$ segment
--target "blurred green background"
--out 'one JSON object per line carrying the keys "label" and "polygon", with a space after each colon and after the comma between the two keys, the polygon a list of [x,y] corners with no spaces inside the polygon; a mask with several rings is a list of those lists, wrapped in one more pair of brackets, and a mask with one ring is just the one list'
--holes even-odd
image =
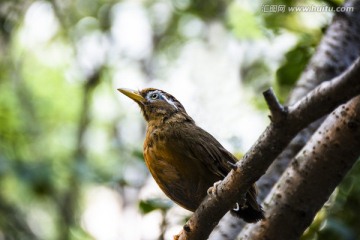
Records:
{"label": "blurred green background", "polygon": [[[142,146],[145,124],[136,105],[116,92],[117,87],[141,88],[150,86],[160,88],[175,95],[199,124],[215,136],[229,149],[240,156],[248,149],[267,124],[267,110],[260,93],[271,85],[284,101],[315,50],[332,17],[330,12],[309,13],[269,11],[269,6],[323,5],[338,6],[342,1],[320,1],[271,0],[267,1],[143,0],[124,1],[102,0],[45,1],[21,0],[1,0],[0,5],[0,239],[168,239],[179,231],[190,213],[174,205],[164,196],[151,179],[142,159]],[[360,234],[360,203],[359,164],[357,164],[332,196],[327,205],[320,211],[311,227],[304,234],[303,239],[356,239]]]}

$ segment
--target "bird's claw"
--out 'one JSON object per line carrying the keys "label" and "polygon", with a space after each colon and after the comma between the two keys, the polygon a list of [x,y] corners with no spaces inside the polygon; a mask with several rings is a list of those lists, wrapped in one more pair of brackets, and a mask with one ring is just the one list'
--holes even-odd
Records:
{"label": "bird's claw", "polygon": [[240,209],[239,203],[236,203],[234,208],[232,209],[235,211],[239,211]]}
{"label": "bird's claw", "polygon": [[237,164],[230,161],[227,161],[227,162],[234,171],[236,171],[238,167],[238,165]]}
{"label": "bird's claw", "polygon": [[216,182],[215,182],[212,187],[211,187],[207,190],[207,194],[210,196],[217,196],[218,194],[218,186],[221,182],[221,180],[220,180]]}
{"label": "bird's claw", "polygon": [[232,209],[235,211],[239,211],[240,209],[244,209],[248,207],[248,204],[247,206],[245,196],[243,196],[240,201],[236,202],[235,207]]}

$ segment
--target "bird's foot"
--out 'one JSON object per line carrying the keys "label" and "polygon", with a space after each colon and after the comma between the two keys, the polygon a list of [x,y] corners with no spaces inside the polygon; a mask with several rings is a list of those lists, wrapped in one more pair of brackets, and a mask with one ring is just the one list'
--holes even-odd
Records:
{"label": "bird's foot", "polygon": [[217,196],[218,194],[218,186],[222,181],[220,180],[216,182],[215,182],[212,187],[211,187],[207,190],[207,194],[210,196]]}
{"label": "bird's foot", "polygon": [[236,171],[238,167],[237,164],[229,161],[227,161],[227,162],[234,171]]}

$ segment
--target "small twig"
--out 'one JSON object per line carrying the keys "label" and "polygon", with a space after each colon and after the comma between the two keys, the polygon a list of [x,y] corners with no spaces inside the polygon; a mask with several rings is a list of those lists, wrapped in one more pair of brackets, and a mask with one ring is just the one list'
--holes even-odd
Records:
{"label": "small twig", "polygon": [[271,113],[271,114],[270,118],[273,123],[278,123],[284,120],[286,116],[287,112],[286,108],[281,105],[276,96],[274,93],[272,88],[269,88],[269,89],[263,92],[263,95]]}

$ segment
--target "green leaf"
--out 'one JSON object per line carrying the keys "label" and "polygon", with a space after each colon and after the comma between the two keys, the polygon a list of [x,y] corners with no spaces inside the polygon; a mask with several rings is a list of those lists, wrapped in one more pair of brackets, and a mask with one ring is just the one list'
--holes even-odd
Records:
{"label": "green leaf", "polygon": [[244,8],[237,4],[232,4],[229,9],[227,19],[227,23],[230,28],[235,35],[240,38],[247,39],[252,39],[261,38],[263,35],[260,26],[259,20],[256,16],[254,12],[251,11]]}
{"label": "green leaf", "polygon": [[170,200],[158,198],[153,198],[151,199],[142,200],[139,202],[139,206],[140,210],[143,214],[147,214],[155,210],[160,210],[165,211],[172,207],[173,205],[173,204]]}
{"label": "green leaf", "polygon": [[285,56],[285,61],[283,65],[276,71],[277,80],[280,86],[293,86],[305,68],[312,54],[311,55],[311,50],[306,46],[298,45],[287,53]]}

